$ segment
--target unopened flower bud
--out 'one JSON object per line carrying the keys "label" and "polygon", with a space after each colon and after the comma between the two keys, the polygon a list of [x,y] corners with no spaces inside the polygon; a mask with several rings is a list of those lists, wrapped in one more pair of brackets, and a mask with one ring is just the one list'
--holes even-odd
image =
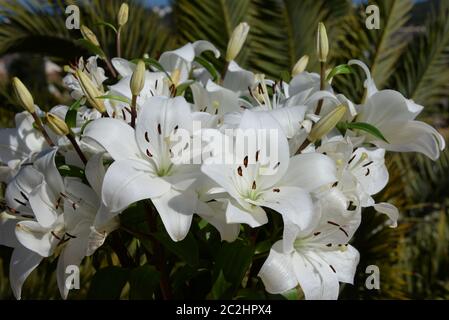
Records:
{"label": "unopened flower bud", "polygon": [[12,81],[15,94],[17,98],[20,103],[28,112],[33,113],[35,112],[34,100],[31,94],[24,84],[23,84],[19,78],[15,77],[14,77]]}
{"label": "unopened flower bud", "polygon": [[308,55],[304,55],[304,56],[300,58],[294,66],[292,70],[292,77],[293,77],[305,71],[309,61],[309,57]]}
{"label": "unopened flower bud", "polygon": [[241,49],[243,45],[246,40],[250,27],[249,26],[246,22],[242,22],[235,28],[232,34],[227,47],[226,57],[226,61],[230,62],[231,61],[235,59],[241,50]]}
{"label": "unopened flower bud", "polygon": [[67,125],[64,120],[55,115],[50,113],[46,113],[46,116],[47,124],[52,131],[56,134],[60,136],[64,136],[68,135],[70,131],[68,126]]}
{"label": "unopened flower bud", "polygon": [[77,68],[76,72],[76,76],[78,79],[84,94],[85,94],[87,100],[91,106],[101,113],[107,112],[106,111],[103,100],[97,98],[102,95],[102,94],[98,88],[94,84],[90,78],[81,70]]}
{"label": "unopened flower bud", "polygon": [[128,22],[129,11],[129,7],[127,3],[122,3],[122,4],[119,10],[117,18],[118,22],[118,24],[120,27],[124,25]]}
{"label": "unopened flower bud", "polygon": [[88,28],[87,26],[83,25],[82,25],[80,29],[82,35],[85,40],[87,40],[97,47],[100,47],[100,44],[96,36],[93,32],[93,31]]}
{"label": "unopened flower bud", "polygon": [[311,131],[308,138],[309,141],[314,142],[320,139],[331,131],[338,124],[345,114],[347,110],[347,107],[343,105],[340,105],[318,121]]}
{"label": "unopened flower bud", "polygon": [[143,60],[139,60],[130,80],[130,87],[132,94],[132,95],[137,96],[139,95],[143,88],[145,83],[145,70],[146,70],[144,61]]}
{"label": "unopened flower bud", "polygon": [[318,58],[320,62],[326,62],[329,52],[329,45],[327,33],[324,23],[320,22],[318,26],[317,39],[317,48]]}

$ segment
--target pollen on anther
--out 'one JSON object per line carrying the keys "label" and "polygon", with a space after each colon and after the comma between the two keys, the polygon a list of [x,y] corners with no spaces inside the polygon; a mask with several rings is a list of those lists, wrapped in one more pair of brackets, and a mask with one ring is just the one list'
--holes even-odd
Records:
{"label": "pollen on anther", "polygon": [[238,175],[242,177],[243,175],[242,169],[240,165],[237,170]]}
{"label": "pollen on anther", "polygon": [[243,159],[243,163],[246,169],[248,166],[248,156],[245,156],[244,161]]}

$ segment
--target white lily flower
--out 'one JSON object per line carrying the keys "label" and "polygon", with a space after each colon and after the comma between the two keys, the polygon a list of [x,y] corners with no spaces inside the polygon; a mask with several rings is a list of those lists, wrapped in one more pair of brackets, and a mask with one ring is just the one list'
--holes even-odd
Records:
{"label": "white lily flower", "polygon": [[[15,119],[16,128],[10,128],[0,129],[0,165],[0,181],[5,182],[9,182],[18,172],[22,164],[29,162],[38,153],[48,147],[47,143],[41,133],[33,127],[34,120],[28,112],[23,112],[16,114]],[[37,108],[36,108],[38,113],[41,111]]]}
{"label": "white lily flower", "polygon": [[[98,56],[92,56],[88,58],[86,64],[81,56],[77,68],[78,68],[84,71],[98,88],[101,88],[103,83],[107,79],[104,69],[98,66],[97,62]],[[71,97],[77,100],[84,97],[84,93],[78,80],[71,72],[64,77],[63,81],[66,86],[71,90]]]}
{"label": "white lily flower", "polygon": [[392,228],[397,226],[398,210],[393,205],[386,203],[378,203],[377,205],[372,197],[384,189],[388,182],[389,176],[387,168],[385,164],[385,149],[375,148],[356,147],[348,136],[345,138],[337,136],[323,143],[316,151],[325,154],[334,160],[336,165],[338,181],[332,186],[341,192],[350,204],[354,206],[369,207],[373,206],[376,211],[386,214],[390,219],[389,224]]}
{"label": "white lily flower", "polygon": [[[62,248],[58,263],[57,271],[58,277],[58,285],[63,298],[67,297],[68,289],[65,283],[67,265],[79,265],[84,257],[98,248],[98,241],[93,249],[90,237],[96,216],[101,207],[101,200],[91,188],[82,183],[79,179],[67,177],[63,179],[58,172],[55,165],[56,149],[37,159],[33,165],[25,167],[7,189],[7,204],[18,217],[15,226],[15,236],[20,246],[15,245],[18,257],[12,260],[10,267],[21,271],[15,271],[16,277],[12,282],[14,295],[20,299],[21,286],[31,271],[30,268],[34,268],[38,265],[36,254],[41,258],[48,257],[54,254],[58,248]],[[116,221],[112,220],[101,228],[94,230],[105,238],[108,233],[115,229],[117,225]]]}
{"label": "white lily flower", "polygon": [[424,107],[417,104],[412,101],[405,98],[401,93],[391,90],[384,90],[378,91],[372,78],[368,68],[361,61],[353,60],[348,63],[361,66],[365,72],[367,77],[365,84],[367,91],[367,100],[360,108],[359,114],[356,118],[357,122],[369,123],[379,129],[386,139],[388,143],[371,135],[360,133],[366,137],[366,141],[371,142],[377,146],[385,149],[389,151],[404,152],[419,152],[434,160],[438,159],[441,151],[445,149],[445,141],[441,134],[435,129],[429,125],[423,122],[415,120],[417,116],[421,113]]}
{"label": "white lily flower", "polygon": [[104,180],[102,194],[103,201],[115,215],[133,203],[145,199],[151,199],[156,207],[169,234],[174,241],[182,240],[186,235],[189,229],[194,211],[196,198],[188,188],[193,183],[196,174],[195,165],[176,164],[172,162],[171,148],[174,143],[170,141],[170,135],[179,129],[192,132],[192,115],[189,104],[181,97],[171,99],[159,97],[153,97],[146,102],[137,118],[135,130],[123,122],[115,119],[100,119],[93,122],[86,127],[84,137],[95,140],[104,147],[115,161],[107,170]]}
{"label": "white lily flower", "polygon": [[200,55],[203,51],[211,51],[217,59],[220,57],[220,52],[214,45],[207,41],[200,40],[192,43],[188,43],[182,47],[172,51],[167,51],[162,54],[159,59],[160,64],[164,67],[165,70],[171,74],[175,72],[179,72],[179,81],[177,81],[177,84],[183,83],[189,78],[189,74],[192,68],[195,57]]}
{"label": "white lily flower", "polygon": [[[335,181],[335,168],[332,160],[321,154],[300,155],[290,158],[287,140],[277,122],[269,115],[246,110],[244,114],[239,129],[275,129],[278,134],[275,146],[269,146],[261,141],[257,141],[257,151],[243,155],[237,155],[236,164],[203,164],[201,169],[208,176],[226,190],[232,198],[227,207],[226,218],[228,223],[245,223],[252,227],[259,227],[268,221],[266,213],[262,207],[268,207],[280,213],[283,217],[288,219],[302,228],[306,228],[312,219],[313,205],[309,192],[313,191],[321,186]],[[268,168],[276,155],[278,161],[273,168]],[[269,175],[265,173],[269,169],[273,169],[275,173]]]}
{"label": "white lily flower", "polygon": [[267,259],[261,269],[259,273],[267,291],[274,294],[283,293],[299,285],[304,293],[306,299],[311,300],[323,299],[328,300],[338,299],[339,290],[339,282],[352,283],[359,260],[359,252],[348,243],[360,223],[360,214],[348,213],[344,205],[334,195],[330,194],[321,199],[323,216],[316,212],[317,219],[312,227],[302,231],[295,225],[290,223],[286,224],[283,239],[274,244]]}

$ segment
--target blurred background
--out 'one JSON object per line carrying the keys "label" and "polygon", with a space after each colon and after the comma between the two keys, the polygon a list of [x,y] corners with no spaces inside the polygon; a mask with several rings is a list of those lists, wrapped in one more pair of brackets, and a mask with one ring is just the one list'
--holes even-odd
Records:
{"label": "blurred background", "polygon": [[[367,1],[335,0],[138,0],[130,2],[130,18],[122,33],[123,57],[131,59],[147,54],[157,59],[161,52],[198,39],[210,40],[224,53],[231,31],[241,21],[249,22],[251,29],[246,47],[237,60],[241,66],[262,73],[273,79],[280,79],[305,53],[311,57],[308,71],[317,71],[318,63],[315,57],[315,34],[318,21],[324,21],[327,27],[331,44],[332,65],[338,65],[354,58],[362,60],[368,65],[379,88],[393,88],[425,107],[420,119],[434,125],[447,139],[449,132],[449,1],[376,0],[368,3],[378,5],[380,12],[380,30],[368,30],[365,26]],[[386,229],[382,227],[384,219],[366,210],[364,220],[353,242],[362,254],[355,286],[345,286],[340,297],[344,299],[449,299],[449,224],[448,219],[449,191],[449,151],[445,150],[438,162],[433,162],[420,155],[401,154],[389,156],[387,160],[391,177],[389,185],[376,199],[393,203],[400,208],[401,218],[398,229]],[[81,21],[95,32],[105,52],[112,58],[115,53],[115,35],[102,22],[115,23],[121,0],[104,0],[78,1],[0,0],[0,127],[13,127],[14,112],[22,111],[12,97],[10,78],[18,75],[31,90],[38,105],[44,109],[70,102],[70,96],[62,84],[63,66],[89,54],[77,41],[81,36],[79,30],[68,30],[65,26],[65,8],[71,4],[78,4],[81,12]],[[25,284],[24,298],[59,298],[54,277],[55,261],[48,260],[37,269]],[[363,99],[363,75],[359,73],[337,78],[334,87],[356,103]],[[10,249],[0,246],[0,299],[12,299],[8,278]],[[380,290],[365,289],[366,269],[367,265],[377,265],[380,270]],[[88,261],[82,277],[88,281],[95,271],[89,264],[95,265],[96,261]],[[84,299],[87,290],[82,288],[71,297]],[[224,61],[211,59],[219,71]]]}

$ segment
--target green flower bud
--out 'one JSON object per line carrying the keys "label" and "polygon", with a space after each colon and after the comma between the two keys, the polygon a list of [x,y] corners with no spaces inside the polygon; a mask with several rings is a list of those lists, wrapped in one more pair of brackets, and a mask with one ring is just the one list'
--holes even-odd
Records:
{"label": "green flower bud", "polygon": [[134,96],[138,96],[142,90],[144,86],[145,82],[145,70],[146,70],[144,61],[143,60],[139,60],[137,64],[136,68],[133,73],[130,82],[130,87],[131,91]]}
{"label": "green flower bud", "polygon": [[56,134],[60,136],[64,136],[68,135],[70,131],[68,126],[67,125],[64,120],[55,115],[50,113],[46,113],[46,118],[47,124],[52,131]]}
{"label": "green flower bud", "polygon": [[331,131],[338,124],[345,114],[347,110],[347,107],[343,105],[340,105],[333,110],[328,114],[319,120],[312,129],[309,135],[308,139],[310,142],[314,142],[320,139]]}
{"label": "green flower bud", "polygon": [[23,84],[19,78],[15,77],[14,77],[12,81],[13,86],[15,94],[18,100],[24,109],[31,113],[35,112],[34,100],[31,94],[24,84]]}

